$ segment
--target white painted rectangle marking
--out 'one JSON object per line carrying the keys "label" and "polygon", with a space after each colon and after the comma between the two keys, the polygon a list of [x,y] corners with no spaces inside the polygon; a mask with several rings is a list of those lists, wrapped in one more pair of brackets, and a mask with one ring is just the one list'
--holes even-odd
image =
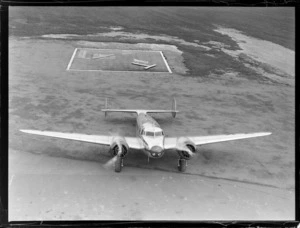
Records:
{"label": "white painted rectangle marking", "polygon": [[109,48],[111,49],[95,48],[81,47],[77,49],[97,50],[104,50],[102,51],[116,50],[127,53],[127,52],[131,54],[133,52],[161,52],[156,50],[139,49],[113,49]]}
{"label": "white painted rectangle marking", "polygon": [[69,63],[66,70],[69,70],[71,66],[72,63],[77,51],[77,47],[74,51]]}
{"label": "white painted rectangle marking", "polygon": [[123,71],[119,71],[103,70],[92,70],[76,69],[69,69],[69,71],[74,71],[89,72],[117,72],[121,73],[119,72],[126,73],[133,73],[131,72],[136,73],[170,73],[166,71],[161,72],[157,71],[135,71],[131,70]]}
{"label": "white painted rectangle marking", "polygon": [[162,57],[165,63],[165,65],[166,65],[169,72],[169,73],[173,73],[172,72],[163,54],[161,50],[160,52]]}
{"label": "white painted rectangle marking", "polygon": [[146,70],[147,70],[156,66],[156,64],[151,65],[143,68]]}
{"label": "white painted rectangle marking", "polygon": [[[84,71],[97,72],[95,71],[104,72],[142,72],[140,71],[129,70],[125,71],[108,70],[94,69],[79,69],[71,68],[73,63],[75,60],[77,54],[77,58],[83,57],[86,59],[102,59],[102,56],[98,56],[99,53],[93,54],[92,58],[88,58],[84,55],[86,55],[86,50],[108,51],[121,51],[122,54],[127,53],[133,54],[135,52],[160,52],[162,58],[166,66],[168,71],[160,72],[162,71],[149,71],[152,73],[172,73],[172,72],[162,52],[162,51],[151,50],[147,50],[139,49],[140,50],[134,49],[128,50],[108,49],[91,48],[83,47],[79,47],[74,49],[74,51],[66,69],[68,71]],[[149,62],[147,61],[136,59],[133,60],[135,61],[131,63],[135,65],[143,66],[145,70],[149,69],[156,66],[156,64],[154,65],[144,64],[144,62]],[[115,59],[115,55],[113,54],[107,53],[109,54],[103,54],[103,56],[107,59]]]}

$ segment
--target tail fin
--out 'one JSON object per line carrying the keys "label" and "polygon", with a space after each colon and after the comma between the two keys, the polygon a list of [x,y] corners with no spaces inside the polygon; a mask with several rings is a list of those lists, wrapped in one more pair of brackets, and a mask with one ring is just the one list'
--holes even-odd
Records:
{"label": "tail fin", "polygon": [[[106,98],[105,101],[105,109],[103,110],[108,110],[108,98]],[[105,115],[106,118],[107,115],[107,111],[104,111]]]}
{"label": "tail fin", "polygon": [[141,112],[144,112],[144,110],[132,109],[112,109],[108,108],[108,98],[106,98],[105,103],[105,108],[100,110],[103,112],[104,112],[105,116],[106,117],[109,112],[118,112],[137,113],[137,114]]}
{"label": "tail fin", "polygon": [[105,109],[109,108],[108,107],[108,98],[106,98],[105,105]]}
{"label": "tail fin", "polygon": [[176,101],[175,97],[173,97],[172,108],[173,112],[172,113],[172,117],[175,118],[176,116],[177,111],[176,108],[177,104],[176,106]]}

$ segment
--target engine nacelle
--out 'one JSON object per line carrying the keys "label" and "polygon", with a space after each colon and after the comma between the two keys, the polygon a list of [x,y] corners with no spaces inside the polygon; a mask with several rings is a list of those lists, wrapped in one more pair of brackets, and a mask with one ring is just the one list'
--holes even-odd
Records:
{"label": "engine nacelle", "polygon": [[177,151],[181,159],[185,159],[188,160],[192,158],[193,154],[197,153],[196,152],[196,146],[192,141],[185,137],[180,137],[177,141]]}
{"label": "engine nacelle", "polygon": [[109,152],[114,156],[117,156],[115,155],[120,154],[121,157],[125,157],[128,152],[129,147],[124,137],[119,136],[115,136],[117,137],[114,137],[110,146]]}

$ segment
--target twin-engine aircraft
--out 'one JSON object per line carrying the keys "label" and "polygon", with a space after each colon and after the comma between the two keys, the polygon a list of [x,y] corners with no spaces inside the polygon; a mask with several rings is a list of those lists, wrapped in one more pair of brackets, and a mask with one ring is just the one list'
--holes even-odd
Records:
{"label": "twin-engine aircraft", "polygon": [[257,137],[270,135],[272,132],[264,132],[245,134],[216,135],[210,136],[194,136],[172,137],[166,137],[160,125],[148,114],[153,113],[171,113],[174,119],[178,112],[176,108],[176,101],[174,97],[171,110],[153,110],[131,109],[107,109],[107,98],[106,101],[105,109],[102,109],[106,118],[108,112],[116,112],[135,113],[137,114],[136,137],[111,136],[99,135],[93,135],[70,133],[53,132],[49,131],[27,130],[19,130],[26,133],[53,137],[80,141],[110,146],[110,153],[114,156],[106,165],[114,164],[115,172],[121,172],[123,165],[123,160],[127,154],[130,148],[141,150],[150,158],[161,158],[166,150],[178,151],[177,152],[179,156],[178,163],[178,170],[181,172],[185,172],[187,165],[187,160],[191,159],[196,152],[196,147],[202,145],[207,144],[234,140]]}

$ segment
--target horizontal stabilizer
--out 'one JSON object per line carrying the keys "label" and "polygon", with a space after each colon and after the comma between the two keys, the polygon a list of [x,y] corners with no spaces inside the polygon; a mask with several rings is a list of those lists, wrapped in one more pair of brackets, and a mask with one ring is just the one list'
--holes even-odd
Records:
{"label": "horizontal stabilizer", "polygon": [[171,110],[150,110],[134,109],[102,109],[100,110],[106,113],[109,112],[115,112],[134,113],[138,114],[143,113],[147,114],[145,113],[178,113],[179,111],[175,110],[177,111]]}
{"label": "horizontal stabilizer", "polygon": [[106,97],[105,108],[100,110],[105,113],[105,116],[107,116],[107,113],[112,112],[119,112],[130,113],[134,113],[138,114],[142,113],[146,114],[147,113],[172,113],[172,116],[175,118],[176,115],[179,111],[176,110],[176,102],[175,98],[173,98],[172,109],[168,110],[156,110],[138,109],[109,109],[108,106],[108,101]]}

